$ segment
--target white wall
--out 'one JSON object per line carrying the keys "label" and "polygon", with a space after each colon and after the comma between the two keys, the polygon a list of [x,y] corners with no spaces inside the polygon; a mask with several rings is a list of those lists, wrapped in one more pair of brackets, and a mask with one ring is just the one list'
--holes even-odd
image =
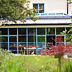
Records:
{"label": "white wall", "polygon": [[69,4],[68,7],[68,13],[71,17],[72,15],[72,4]]}
{"label": "white wall", "polygon": [[34,7],[33,6],[33,3],[45,3],[45,13],[67,13],[67,0],[30,0],[31,4],[30,2],[30,8]]}

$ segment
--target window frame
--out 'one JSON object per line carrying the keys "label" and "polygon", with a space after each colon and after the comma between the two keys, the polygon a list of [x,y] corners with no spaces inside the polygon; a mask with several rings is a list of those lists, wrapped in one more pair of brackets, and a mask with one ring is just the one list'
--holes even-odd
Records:
{"label": "window frame", "polygon": [[[38,9],[33,9],[36,10],[38,10],[37,14],[38,13],[41,13],[39,11],[41,10],[45,11],[45,4],[43,3],[33,3],[33,8],[34,8],[34,4],[38,4]],[[43,9],[39,9],[39,5],[42,4],[44,5],[44,8]],[[44,12],[43,11],[43,13],[44,13]]]}

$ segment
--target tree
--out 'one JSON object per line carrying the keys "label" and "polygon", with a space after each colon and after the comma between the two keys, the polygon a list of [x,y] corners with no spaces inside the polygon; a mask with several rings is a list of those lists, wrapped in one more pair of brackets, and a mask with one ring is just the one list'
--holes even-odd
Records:
{"label": "tree", "polygon": [[53,48],[52,49],[42,48],[42,50],[40,50],[43,56],[44,55],[48,55],[46,54],[51,55],[55,55],[58,59],[58,65],[59,71],[57,72],[61,72],[61,64],[62,60],[61,62],[63,55],[64,57],[64,53],[66,53],[72,51],[72,44],[71,46],[67,44],[62,43],[63,41],[62,42],[62,37],[61,36],[57,36],[56,39],[51,38],[53,39],[51,40],[54,40],[56,44],[57,45],[51,45],[53,46],[49,45],[49,47]]}
{"label": "tree", "polygon": [[52,48],[54,51],[54,55],[57,55],[58,57],[58,62],[59,72],[61,72],[61,64],[62,56],[64,56],[64,52],[65,53],[69,51],[72,51],[72,50],[71,46],[67,45],[68,44],[63,44],[62,42],[62,38],[63,37],[59,36],[55,39],[55,41],[57,45],[56,46],[52,46]]}
{"label": "tree", "polygon": [[6,23],[9,21],[11,21],[15,23],[18,23],[15,21],[19,20],[23,22],[26,22],[26,17],[30,17],[34,22],[37,18],[36,15],[33,11],[33,9],[30,9],[29,6],[30,1],[26,0],[0,0],[0,20],[2,20],[3,20],[3,23],[1,23],[1,21],[0,22],[0,24]]}
{"label": "tree", "polygon": [[71,0],[69,0],[69,2],[67,3],[71,4],[72,2]]}

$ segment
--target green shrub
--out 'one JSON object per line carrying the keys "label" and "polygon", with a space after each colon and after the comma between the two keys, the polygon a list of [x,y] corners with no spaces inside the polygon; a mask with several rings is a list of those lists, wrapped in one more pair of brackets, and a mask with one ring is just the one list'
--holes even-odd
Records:
{"label": "green shrub", "polygon": [[15,56],[13,54],[9,53],[7,52],[9,51],[5,51],[1,49],[0,52],[0,72],[24,72],[25,71],[24,66],[23,64],[25,64],[21,62],[21,63],[16,60],[15,61]]}
{"label": "green shrub", "polygon": [[72,72],[72,62],[70,61],[68,61],[64,64],[63,69],[64,67],[64,72]]}

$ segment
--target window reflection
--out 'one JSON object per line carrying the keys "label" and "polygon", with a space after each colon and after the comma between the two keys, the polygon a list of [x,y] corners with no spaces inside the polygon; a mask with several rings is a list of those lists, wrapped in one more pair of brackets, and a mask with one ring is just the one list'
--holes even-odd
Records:
{"label": "window reflection", "polygon": [[57,38],[56,42],[64,42],[64,36],[56,36],[56,40]]}
{"label": "window reflection", "polygon": [[9,38],[9,42],[17,42],[17,37],[15,36],[10,36]]}
{"label": "window reflection", "polygon": [[38,43],[37,46],[38,54],[42,55],[41,54],[42,48],[45,48],[45,43]]}
{"label": "window reflection", "polygon": [[65,28],[56,28],[56,34],[61,34],[59,33],[65,31]]}
{"label": "window reflection", "polygon": [[37,28],[37,34],[40,35],[45,35],[45,28]]}
{"label": "window reflection", "polygon": [[9,50],[13,52],[11,53],[17,53],[17,43],[9,43]]}
{"label": "window reflection", "polygon": [[26,28],[19,28],[18,30],[18,34],[21,35],[26,35]]}
{"label": "window reflection", "polygon": [[17,28],[10,28],[9,30],[9,34],[12,35],[17,35]]}
{"label": "window reflection", "polygon": [[8,50],[8,43],[0,43],[0,48],[3,48],[4,50]]}
{"label": "window reflection", "polygon": [[44,10],[39,10],[39,13],[44,13]]}
{"label": "window reflection", "polygon": [[8,37],[0,36],[0,42],[8,42]]}
{"label": "window reflection", "polygon": [[33,4],[33,8],[38,9],[38,4]]}
{"label": "window reflection", "polygon": [[34,28],[29,28],[28,30],[28,34],[34,34],[32,35],[36,34],[36,29]]}
{"label": "window reflection", "polygon": [[47,34],[55,34],[55,28],[47,28]]}
{"label": "window reflection", "polygon": [[38,37],[38,42],[45,42],[45,36],[38,36],[37,39]]}
{"label": "window reflection", "polygon": [[19,36],[18,38],[19,42],[26,42],[26,36]]}
{"label": "window reflection", "polygon": [[26,43],[19,43],[18,46],[19,44],[18,49],[19,53],[21,54],[25,54],[26,55],[27,54],[27,50]]}
{"label": "window reflection", "polygon": [[4,28],[0,28],[0,35],[7,35],[8,34],[7,30],[9,29]]}
{"label": "window reflection", "polygon": [[39,9],[44,9],[44,4],[39,4]]}
{"label": "window reflection", "polygon": [[36,42],[36,36],[28,36],[28,42]]}
{"label": "window reflection", "polygon": [[36,54],[36,43],[28,43],[28,54],[33,54],[31,55]]}

